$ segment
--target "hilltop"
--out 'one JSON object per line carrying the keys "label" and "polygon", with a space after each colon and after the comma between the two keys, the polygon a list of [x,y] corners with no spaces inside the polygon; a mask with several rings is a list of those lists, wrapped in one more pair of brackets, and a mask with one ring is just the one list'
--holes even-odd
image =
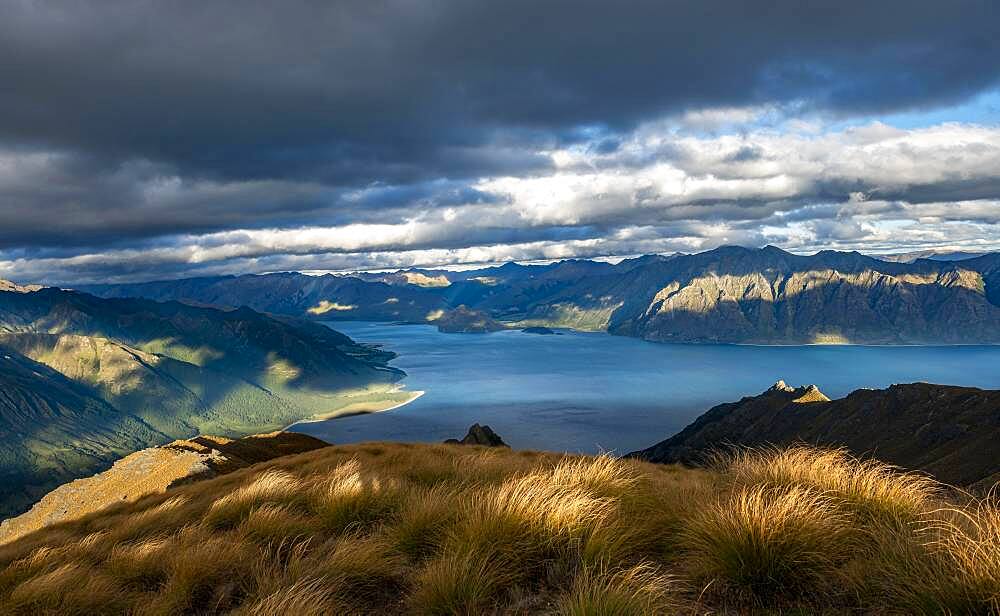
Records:
{"label": "hilltop", "polygon": [[507,265],[460,272],[412,269],[394,273],[314,276],[292,273],[192,279],[135,284],[86,286],[87,290],[106,297],[138,297],[222,306],[246,305],[259,310],[318,320],[374,320],[428,323],[458,306],[512,327],[543,326],[607,332],[663,342],[717,342],[774,344],[841,343],[905,344],[1000,343],[1000,254],[993,253],[957,260],[916,258],[895,262],[851,252],[823,251],[810,256],[796,255],[771,246],[760,249],[725,246],[698,254],[650,255],[614,263],[571,259],[545,265]]}
{"label": "hilltop", "polygon": [[371,443],[329,447],[277,459],[104,509],[79,520],[51,526],[0,547],[0,603],[9,614],[212,614],[297,615],[388,613],[411,614],[592,614],[743,613],[752,610],[810,613],[997,613],[1000,593],[1000,512],[989,502],[947,499],[935,483],[838,453],[814,450],[746,451],[704,470],[601,457],[580,457],[474,446]]}

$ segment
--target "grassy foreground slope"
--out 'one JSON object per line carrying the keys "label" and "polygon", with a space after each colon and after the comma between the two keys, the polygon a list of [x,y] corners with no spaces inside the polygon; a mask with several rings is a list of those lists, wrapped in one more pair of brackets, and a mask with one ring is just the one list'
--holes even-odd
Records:
{"label": "grassy foreground slope", "polygon": [[814,612],[993,613],[1000,611],[1000,510],[990,502],[950,498],[925,477],[901,474],[874,462],[859,462],[839,452],[808,449],[749,450],[702,470],[601,457],[576,457],[464,446],[372,443],[328,448],[275,460],[108,509],[75,522],[53,526],[0,548],[0,607],[10,614],[341,614],[364,613],[443,614],[692,614],[742,612],[751,609]]}

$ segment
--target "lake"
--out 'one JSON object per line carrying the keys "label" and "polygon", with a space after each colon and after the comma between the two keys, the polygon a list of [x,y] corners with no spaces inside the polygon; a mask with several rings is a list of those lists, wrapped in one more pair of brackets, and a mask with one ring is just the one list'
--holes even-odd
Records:
{"label": "lake", "polygon": [[794,386],[814,383],[831,398],[841,397],[855,389],[918,381],[1000,389],[1000,346],[896,347],[854,346],[766,346],[663,344],[599,333],[564,332],[560,335],[541,335],[510,331],[482,334],[445,334],[428,325],[398,325],[363,322],[336,322],[329,325],[360,342],[378,343],[400,355],[391,364],[406,371],[405,388],[427,392],[412,403],[392,411],[297,425],[294,429],[336,443],[382,440],[431,442],[462,437],[473,422],[489,424],[513,447],[591,453],[603,450],[622,453],[649,446],[678,431],[711,406],[762,392],[780,378]]}

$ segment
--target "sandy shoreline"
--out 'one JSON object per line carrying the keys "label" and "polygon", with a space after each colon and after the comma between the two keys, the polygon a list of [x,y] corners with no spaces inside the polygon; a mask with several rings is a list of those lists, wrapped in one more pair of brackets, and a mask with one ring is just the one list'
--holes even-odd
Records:
{"label": "sandy shoreline", "polygon": [[340,418],[363,414],[367,414],[385,412],[397,409],[409,404],[423,395],[426,391],[419,390],[415,391],[401,391],[397,393],[410,394],[408,398],[400,402],[396,402],[390,406],[384,407],[373,401],[358,402],[349,404],[331,413],[319,415],[297,421],[281,429],[281,431],[286,431],[299,424],[315,423]]}

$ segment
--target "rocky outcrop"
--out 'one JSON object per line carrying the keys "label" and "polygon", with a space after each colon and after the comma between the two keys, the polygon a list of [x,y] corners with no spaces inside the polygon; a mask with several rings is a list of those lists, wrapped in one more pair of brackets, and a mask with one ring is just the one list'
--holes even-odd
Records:
{"label": "rocky outcrop", "polygon": [[467,434],[462,440],[454,439],[446,439],[445,444],[476,445],[491,447],[509,447],[502,439],[499,435],[494,432],[489,426],[483,426],[477,423],[471,426]]}
{"label": "rocky outcrop", "polygon": [[696,464],[703,463],[711,452],[733,446],[785,445],[798,442],[844,448],[859,456],[872,456],[902,467],[924,471],[947,483],[984,491],[1000,481],[1000,391],[919,383],[892,386],[883,390],[861,389],[841,399],[830,400],[814,386],[793,388],[780,381],[762,394],[713,407],[676,435],[649,448],[627,455],[653,462]]}
{"label": "rocky outcrop", "polygon": [[173,486],[210,478],[277,457],[319,449],[329,444],[310,436],[294,433],[279,432],[236,439],[210,436],[201,436],[135,452],[119,460],[109,469],[91,477],[75,480],[48,493],[25,514],[0,522],[0,543],[4,543],[51,524],[76,519],[118,503],[136,500],[145,495],[162,492]]}

